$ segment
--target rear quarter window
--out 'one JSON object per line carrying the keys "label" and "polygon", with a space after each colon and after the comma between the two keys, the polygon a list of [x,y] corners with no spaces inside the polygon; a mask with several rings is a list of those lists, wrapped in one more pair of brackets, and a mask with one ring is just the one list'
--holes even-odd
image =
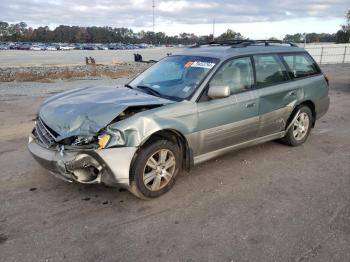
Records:
{"label": "rear quarter window", "polygon": [[286,64],[288,65],[290,74],[292,78],[298,78],[305,77],[317,74],[319,73],[317,66],[313,60],[306,54],[285,54],[287,55],[282,55],[282,57]]}

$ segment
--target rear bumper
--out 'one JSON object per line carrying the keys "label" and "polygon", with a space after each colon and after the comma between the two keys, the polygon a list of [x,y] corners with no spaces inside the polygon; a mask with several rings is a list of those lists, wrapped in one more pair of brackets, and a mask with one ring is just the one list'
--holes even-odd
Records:
{"label": "rear bumper", "polygon": [[126,187],[129,187],[129,175],[131,162],[137,149],[136,147],[130,147],[116,148],[97,150],[87,149],[89,150],[79,150],[75,151],[71,150],[60,151],[46,148],[37,143],[35,139],[31,135],[29,138],[28,148],[35,160],[52,174],[68,182],[76,181],[77,182],[87,184],[92,184],[101,183],[112,186],[119,185]]}

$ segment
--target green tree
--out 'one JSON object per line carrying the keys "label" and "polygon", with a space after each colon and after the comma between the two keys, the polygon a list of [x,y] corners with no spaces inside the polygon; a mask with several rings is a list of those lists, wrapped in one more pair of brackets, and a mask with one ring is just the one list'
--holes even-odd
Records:
{"label": "green tree", "polygon": [[341,26],[341,28],[336,34],[336,42],[339,43],[350,43],[350,9],[346,14],[345,19],[346,23],[345,24]]}
{"label": "green tree", "polygon": [[9,24],[6,22],[4,22],[0,21],[0,38],[2,41],[5,40],[8,35],[8,30]]}
{"label": "green tree", "polygon": [[235,32],[235,31],[231,29],[227,29],[227,31],[220,35],[217,39],[218,40],[234,40],[241,39],[243,38],[241,34],[239,32]]}
{"label": "green tree", "polygon": [[35,29],[33,33],[33,37],[34,41],[45,42],[51,42],[53,39],[52,34],[52,30],[51,32],[48,26],[44,26],[46,27],[39,27],[36,29]]}
{"label": "green tree", "polygon": [[300,33],[296,33],[298,34],[291,35],[287,34],[284,38],[283,40],[287,42],[292,42],[299,43],[303,41],[303,35]]}

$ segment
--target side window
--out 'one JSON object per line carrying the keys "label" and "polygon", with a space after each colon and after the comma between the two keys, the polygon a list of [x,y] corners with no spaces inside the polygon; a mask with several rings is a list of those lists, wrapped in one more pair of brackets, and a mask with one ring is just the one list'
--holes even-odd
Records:
{"label": "side window", "polygon": [[255,55],[254,58],[256,73],[256,82],[258,86],[263,86],[271,84],[279,83],[284,81],[287,80],[285,69],[281,64],[279,61],[277,56],[273,55]]}
{"label": "side window", "polygon": [[243,91],[248,90],[252,87],[254,82],[252,65],[250,57],[246,57],[242,58],[239,58],[231,60],[225,63],[216,73],[210,83],[211,86],[229,86],[232,94],[238,93]]}
{"label": "side window", "polygon": [[282,55],[283,58],[286,63],[291,71],[293,79],[294,78],[298,78],[313,75],[318,73],[317,67],[312,60],[304,54],[294,54],[288,55],[290,54],[286,55]]}

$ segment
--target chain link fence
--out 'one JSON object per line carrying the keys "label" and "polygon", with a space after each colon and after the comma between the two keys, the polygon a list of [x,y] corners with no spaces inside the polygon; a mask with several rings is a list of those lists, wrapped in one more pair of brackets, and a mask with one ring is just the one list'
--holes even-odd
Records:
{"label": "chain link fence", "polygon": [[329,44],[331,45],[313,46],[306,46],[305,48],[315,60],[318,64],[333,64],[346,63],[350,63],[350,45],[343,45],[339,46],[334,44]]}

